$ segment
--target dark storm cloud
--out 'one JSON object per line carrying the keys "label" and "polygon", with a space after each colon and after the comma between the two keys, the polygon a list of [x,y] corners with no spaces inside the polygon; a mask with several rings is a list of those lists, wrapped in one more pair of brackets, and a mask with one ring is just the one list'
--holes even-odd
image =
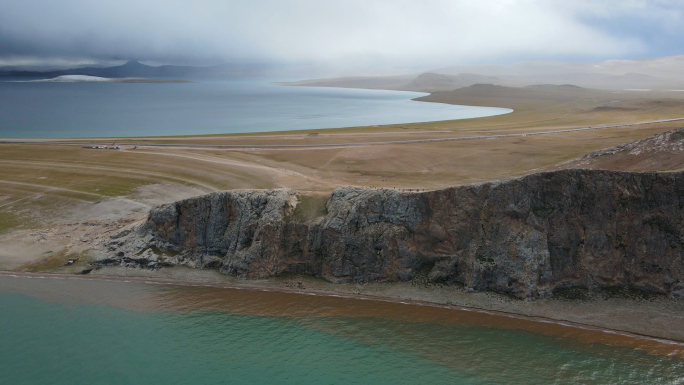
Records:
{"label": "dark storm cloud", "polygon": [[[681,37],[682,28],[671,20],[674,11],[680,16],[682,7],[667,1],[574,1],[570,2],[531,0],[468,1],[442,0],[409,1],[403,0],[356,0],[338,1],[306,0],[287,1],[149,0],[92,1],[88,0],[12,0],[0,2],[0,64],[48,61],[103,61],[135,59],[166,63],[207,64],[230,61],[302,62],[365,65],[443,65],[464,62],[492,62],[521,57],[533,59],[574,58],[598,58],[658,55],[652,44],[662,32],[665,18],[672,27],[668,36]],[[621,20],[639,21],[639,31],[623,27]]]}

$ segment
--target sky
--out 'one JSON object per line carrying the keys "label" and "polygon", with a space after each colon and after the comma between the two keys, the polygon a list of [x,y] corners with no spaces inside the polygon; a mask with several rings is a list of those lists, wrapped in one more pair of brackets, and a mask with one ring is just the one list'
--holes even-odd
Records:
{"label": "sky", "polygon": [[432,68],[465,64],[507,64],[528,60],[591,61],[684,55],[684,1],[678,0],[386,0],[191,0],[2,0],[0,4],[0,66],[110,64],[132,59],[154,64],[207,65],[232,62],[249,63],[272,63],[362,67]]}

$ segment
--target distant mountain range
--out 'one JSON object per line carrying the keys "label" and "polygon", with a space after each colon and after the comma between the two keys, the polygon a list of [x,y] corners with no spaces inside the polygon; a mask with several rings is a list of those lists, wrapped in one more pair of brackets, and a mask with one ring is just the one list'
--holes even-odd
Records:
{"label": "distant mountain range", "polygon": [[446,91],[478,84],[489,84],[519,87],[542,85],[573,85],[586,88],[609,89],[684,89],[684,56],[649,59],[629,60],[611,60],[593,63],[541,62],[525,62],[509,65],[458,66],[436,69],[423,73],[397,76],[315,79],[286,84],[293,85],[405,90],[429,92]]}
{"label": "distant mountain range", "polygon": [[266,64],[227,64],[205,67],[179,66],[170,65],[154,66],[145,65],[137,61],[129,61],[123,65],[111,67],[89,67],[50,71],[26,71],[16,70],[4,71],[0,70],[0,77],[35,78],[44,79],[67,75],[83,75],[107,78],[180,78],[184,79],[191,78],[213,77],[220,78],[240,78],[261,76],[274,69],[274,65]]}
{"label": "distant mountain range", "polygon": [[406,88],[410,90],[436,90],[453,89],[467,87],[476,84],[500,84],[501,80],[495,77],[469,73],[460,73],[455,75],[451,75],[428,72],[419,75],[406,85]]}
{"label": "distant mountain range", "polygon": [[[540,85],[573,85],[587,88],[610,89],[684,89],[684,55],[659,58],[631,60],[610,60],[592,63],[550,62],[525,62],[509,65],[458,66],[435,69],[427,72],[392,76],[367,76],[315,79],[283,84],[292,85],[403,90],[431,92],[446,91],[478,84],[490,84],[517,87]],[[204,67],[164,65],[160,66],[149,66],[136,61],[130,61],[122,65],[110,67],[89,67],[47,71],[0,70],[0,77],[47,79],[68,75],[83,75],[107,78],[152,78],[175,79],[282,77],[301,77],[302,73],[312,73],[315,69],[303,67],[271,64],[226,64]]]}
{"label": "distant mountain range", "polygon": [[609,75],[622,75],[632,73],[647,75],[655,77],[684,77],[684,56],[672,56],[668,57],[626,60],[609,60],[598,62],[569,62],[535,61],[522,62],[510,65],[455,66],[431,70],[431,72],[453,75],[466,72],[490,76],[518,76],[522,77],[533,76],[542,76],[562,74],[576,74],[587,73]]}

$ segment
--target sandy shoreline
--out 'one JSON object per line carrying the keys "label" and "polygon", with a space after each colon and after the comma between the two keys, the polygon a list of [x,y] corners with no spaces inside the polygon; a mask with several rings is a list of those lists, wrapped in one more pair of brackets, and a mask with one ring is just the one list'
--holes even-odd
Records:
{"label": "sandy shoreline", "polygon": [[[182,149],[252,149],[256,146],[261,150],[266,149],[307,148],[349,147],[383,145],[427,143],[440,142],[523,137],[539,135],[551,135],[585,131],[638,126],[684,121],[684,118],[674,118],[623,124],[592,126],[559,130],[526,132],[509,134],[452,137],[391,141],[335,143],[311,144],[284,144],[280,145],[258,144],[231,145],[227,144],[181,144],[134,142],[129,142],[131,138],[85,138],[81,141],[74,141],[70,139],[62,139],[46,140],[41,138],[29,139],[0,138],[0,144],[32,144],[55,145],[74,145],[79,146],[114,140],[117,145],[142,148],[149,147],[164,147]],[[166,137],[159,137],[165,140],[170,139]]]}
{"label": "sandy shoreline", "polygon": [[[562,301],[554,300],[541,300],[530,302],[514,300],[491,293],[468,293],[452,290],[451,299],[445,302],[439,294],[427,299],[429,292],[437,294],[433,288],[420,288],[409,283],[391,284],[334,284],[308,277],[297,276],[259,281],[246,281],[222,275],[218,272],[185,268],[151,270],[116,268],[106,268],[88,275],[0,271],[0,277],[68,279],[125,282],[220,289],[232,289],[324,297],[330,297],[381,302],[402,305],[470,312],[487,317],[498,317],[501,327],[526,330],[551,335],[568,337],[590,341],[636,348],[656,354],[674,355],[684,357],[684,340],[678,327],[684,314],[684,305],[683,301],[663,300],[646,303],[648,309],[628,309],[636,305],[643,308],[644,303],[632,300],[624,301],[609,300],[572,302],[559,307]],[[651,313],[653,305],[661,310],[670,309],[669,322],[661,322],[650,327],[640,314],[645,310]],[[600,314],[599,309],[608,310],[621,314],[611,326]],[[664,333],[668,328],[671,333]]]}

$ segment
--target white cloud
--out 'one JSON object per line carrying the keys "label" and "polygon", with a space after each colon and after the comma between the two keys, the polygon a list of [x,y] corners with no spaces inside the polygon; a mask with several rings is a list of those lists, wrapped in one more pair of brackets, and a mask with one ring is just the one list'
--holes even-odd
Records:
{"label": "white cloud", "polygon": [[0,60],[4,56],[70,57],[106,59],[119,58],[135,58],[158,61],[180,61],[196,58],[201,61],[252,60],[305,61],[363,65],[439,65],[500,60],[509,57],[613,57],[643,52],[645,48],[639,40],[614,35],[580,21],[583,14],[600,15],[615,6],[629,13],[649,5],[643,1],[616,2],[519,0],[481,1],[465,0],[350,0],[342,1],[302,0],[285,1],[281,0],[226,1],[206,0],[90,1],[86,0],[26,0],[0,3]]}

